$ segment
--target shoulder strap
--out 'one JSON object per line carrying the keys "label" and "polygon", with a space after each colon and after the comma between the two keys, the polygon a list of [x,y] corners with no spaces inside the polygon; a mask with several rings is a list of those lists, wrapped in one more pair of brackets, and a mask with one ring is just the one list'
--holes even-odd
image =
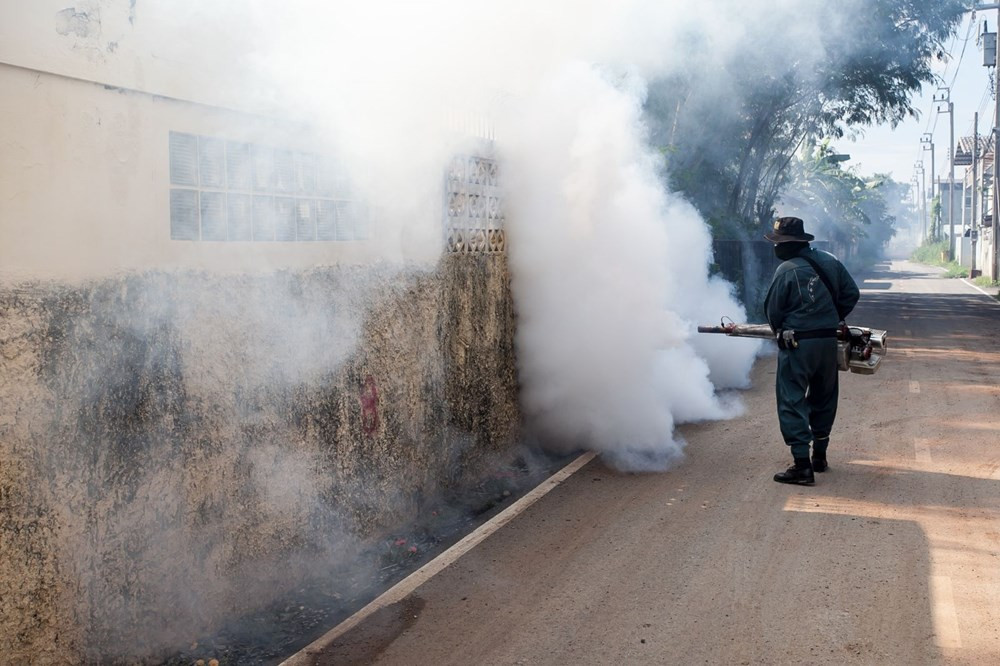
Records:
{"label": "shoulder strap", "polygon": [[835,289],[824,271],[822,270],[817,262],[811,258],[803,255],[799,255],[795,258],[800,258],[807,262],[814,270],[828,290],[830,294],[839,317],[842,321],[845,319],[840,307],[838,300],[838,293]]}

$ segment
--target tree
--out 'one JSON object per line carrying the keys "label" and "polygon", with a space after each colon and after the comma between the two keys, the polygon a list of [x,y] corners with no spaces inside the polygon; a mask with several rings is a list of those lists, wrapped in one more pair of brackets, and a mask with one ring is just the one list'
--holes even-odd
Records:
{"label": "tree", "polygon": [[931,200],[930,214],[931,226],[929,233],[931,243],[945,240],[942,225],[942,203],[940,193]]}
{"label": "tree", "polygon": [[783,202],[792,203],[809,216],[811,228],[816,235],[831,242],[836,252],[853,265],[869,265],[881,257],[883,250],[896,232],[896,220],[894,213],[907,192],[907,187],[882,174],[867,178],[861,176],[853,169],[845,169],[828,141],[817,146],[809,144],[791,164],[787,186],[780,196]]}
{"label": "tree", "polygon": [[[932,59],[945,57],[943,42],[953,33],[966,6],[962,0],[849,0],[811,4],[815,25],[842,26],[811,40],[802,39],[782,45],[772,24],[770,39],[780,44],[763,48],[758,35],[749,35],[745,48],[734,48],[719,70],[706,74],[696,64],[653,83],[646,103],[654,140],[659,141],[667,158],[669,185],[686,194],[721,236],[742,236],[769,223],[777,196],[786,182],[793,157],[805,141],[826,137],[840,138],[847,127],[897,122],[918,114],[911,99],[924,83],[933,82]],[[788,47],[784,58],[780,46]]]}

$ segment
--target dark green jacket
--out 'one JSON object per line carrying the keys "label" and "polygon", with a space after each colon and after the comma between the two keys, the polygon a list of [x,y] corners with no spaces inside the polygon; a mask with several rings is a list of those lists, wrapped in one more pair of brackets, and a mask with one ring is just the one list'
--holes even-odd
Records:
{"label": "dark green jacket", "polygon": [[[836,328],[840,320],[848,315],[859,299],[860,293],[855,282],[846,269],[834,255],[808,246],[795,257],[782,263],[776,270],[763,307],[772,330],[796,330],[800,331]],[[832,295],[813,269],[801,256],[810,256],[825,273],[836,293]],[[838,315],[838,305],[842,316]]]}

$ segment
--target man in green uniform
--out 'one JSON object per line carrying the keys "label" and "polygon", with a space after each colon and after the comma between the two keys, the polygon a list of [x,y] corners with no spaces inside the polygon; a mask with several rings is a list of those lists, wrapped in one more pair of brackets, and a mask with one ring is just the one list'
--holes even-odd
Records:
{"label": "man in green uniform", "polygon": [[790,447],[794,462],[793,466],[773,477],[776,482],[809,485],[815,482],[814,472],[827,471],[827,448],[837,409],[838,393],[837,332],[861,296],[857,285],[840,261],[830,253],[814,249],[808,245],[815,237],[804,232],[803,220],[795,217],[781,217],[774,222],[773,233],[764,236],[774,243],[776,256],[783,261],[776,270],[765,301],[766,316],[779,344],[776,384],[777,411],[783,440]]}

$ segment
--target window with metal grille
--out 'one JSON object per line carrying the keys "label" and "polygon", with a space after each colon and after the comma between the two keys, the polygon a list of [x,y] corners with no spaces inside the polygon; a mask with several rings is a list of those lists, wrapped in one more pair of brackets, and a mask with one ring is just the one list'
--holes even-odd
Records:
{"label": "window with metal grille", "polygon": [[349,241],[367,239],[369,225],[367,208],[354,198],[342,169],[334,160],[317,154],[177,132],[169,132],[170,236],[172,240],[211,241]]}

